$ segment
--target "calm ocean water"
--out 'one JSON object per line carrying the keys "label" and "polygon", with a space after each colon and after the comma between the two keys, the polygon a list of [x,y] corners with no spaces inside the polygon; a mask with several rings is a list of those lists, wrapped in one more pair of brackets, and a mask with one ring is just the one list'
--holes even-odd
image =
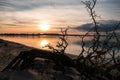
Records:
{"label": "calm ocean water", "polygon": [[[45,45],[49,43],[51,45],[55,47],[58,41],[60,41],[59,37],[55,36],[46,36],[34,37],[30,36],[28,37],[14,36],[15,37],[7,36],[0,36],[0,38],[6,40],[15,42],[23,44],[28,46],[37,48],[41,49],[50,50],[46,47],[44,47]],[[66,50],[66,53],[77,55],[80,53],[81,49],[81,45],[79,43],[81,42],[81,38],[77,36],[69,36],[67,39],[67,40],[69,44]]]}

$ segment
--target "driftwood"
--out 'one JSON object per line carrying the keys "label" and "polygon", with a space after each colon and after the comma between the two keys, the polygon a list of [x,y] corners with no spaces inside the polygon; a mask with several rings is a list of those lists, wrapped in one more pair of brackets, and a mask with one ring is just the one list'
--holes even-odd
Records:
{"label": "driftwood", "polygon": [[29,68],[29,67],[35,58],[43,58],[47,59],[52,60],[58,65],[65,66],[73,67],[74,65],[74,64],[73,60],[66,55],[65,54],[61,54],[53,53],[49,51],[35,49],[31,49],[33,50],[20,52],[20,54],[13,59],[3,70],[4,71],[9,70],[7,69],[14,70],[21,70]]}

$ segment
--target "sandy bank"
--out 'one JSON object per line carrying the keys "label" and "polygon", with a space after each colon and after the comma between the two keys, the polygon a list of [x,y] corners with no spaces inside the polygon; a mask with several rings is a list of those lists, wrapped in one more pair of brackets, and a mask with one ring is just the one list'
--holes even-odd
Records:
{"label": "sandy bank", "polygon": [[31,50],[32,48],[24,45],[12,42],[8,41],[7,41],[0,39],[0,70],[2,70],[10,61],[22,51]]}

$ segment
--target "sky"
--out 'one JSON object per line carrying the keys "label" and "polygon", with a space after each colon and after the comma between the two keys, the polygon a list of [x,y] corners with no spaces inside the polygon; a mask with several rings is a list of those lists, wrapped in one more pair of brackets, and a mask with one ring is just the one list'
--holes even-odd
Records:
{"label": "sky", "polygon": [[[49,25],[50,27],[51,28],[47,31],[45,32],[57,32],[59,28],[65,28],[68,26],[75,28],[79,26],[79,27],[85,24],[87,24],[91,22],[91,20],[87,11],[84,4],[80,1],[86,1],[84,0],[0,0],[0,33],[37,33],[42,32],[44,31],[40,30],[39,25],[45,23]],[[100,20],[120,21],[120,0],[98,0],[97,4],[95,8],[97,15],[101,17],[97,18]]]}

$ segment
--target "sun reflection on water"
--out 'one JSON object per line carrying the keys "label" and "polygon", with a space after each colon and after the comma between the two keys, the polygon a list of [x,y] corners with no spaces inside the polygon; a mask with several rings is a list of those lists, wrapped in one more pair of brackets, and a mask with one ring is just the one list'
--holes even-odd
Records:
{"label": "sun reflection on water", "polygon": [[44,47],[49,44],[48,40],[45,40],[45,39],[40,42],[41,47]]}

